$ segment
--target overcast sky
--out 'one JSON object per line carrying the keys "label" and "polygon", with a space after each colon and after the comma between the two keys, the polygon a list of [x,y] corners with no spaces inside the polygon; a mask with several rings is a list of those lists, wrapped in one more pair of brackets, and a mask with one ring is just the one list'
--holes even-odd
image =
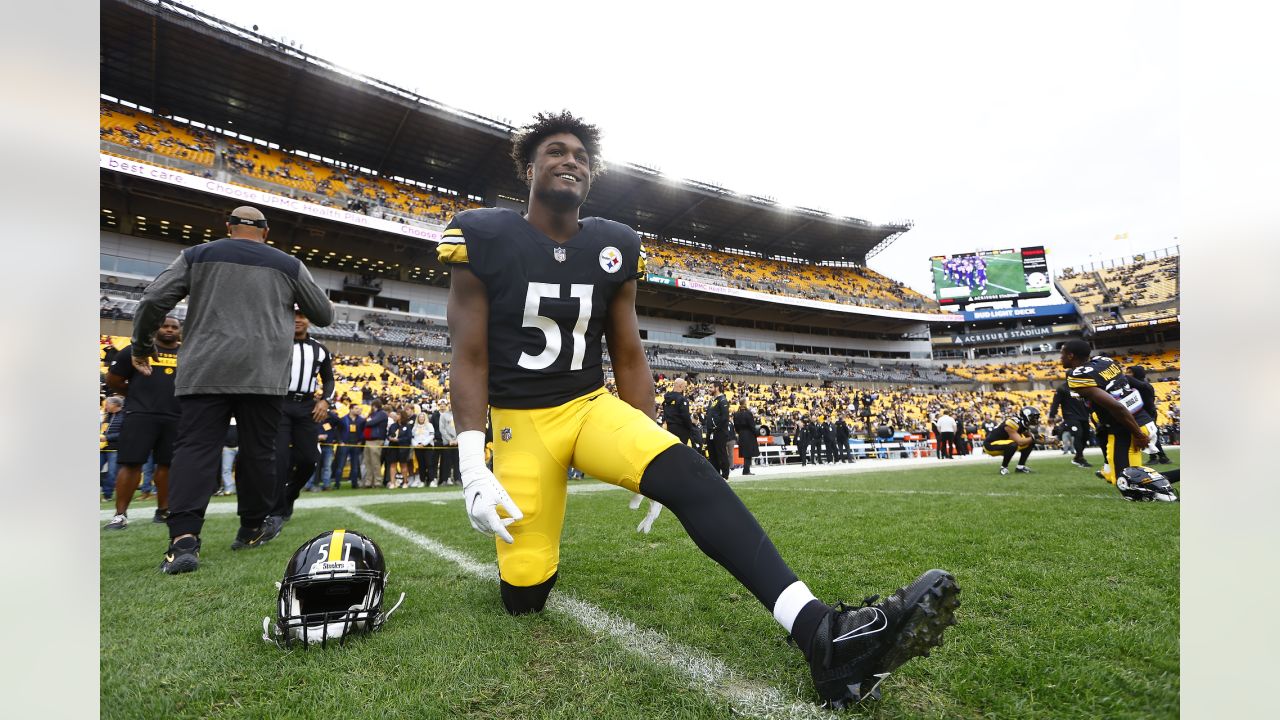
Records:
{"label": "overcast sky", "polygon": [[450,2],[186,0],[194,7],[239,25],[302,44],[304,51],[461,109],[522,125],[538,110],[566,108],[603,127],[605,157],[657,167],[667,174],[711,182],[739,191],[873,221],[914,220],[915,227],[869,263],[875,269],[930,294],[929,255],[1044,244],[1052,269],[1175,245],[1178,228],[1177,3],[1136,1],[1016,2],[690,2]]}

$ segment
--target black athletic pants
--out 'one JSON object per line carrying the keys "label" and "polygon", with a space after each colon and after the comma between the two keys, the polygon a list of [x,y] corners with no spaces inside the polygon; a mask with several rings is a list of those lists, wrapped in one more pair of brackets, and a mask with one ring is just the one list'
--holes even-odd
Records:
{"label": "black athletic pants", "polygon": [[178,396],[182,412],[179,420],[173,461],[170,470],[169,509],[168,527],[171,538],[190,533],[198,535],[202,528],[206,509],[220,477],[221,455],[231,418],[236,417],[239,442],[237,461],[237,504],[242,528],[258,528],[269,513],[275,496],[275,440],[281,413],[282,396],[243,394],[205,394]]}
{"label": "black athletic pants", "polygon": [[771,611],[778,597],[797,577],[781,558],[772,542],[740,499],[703,459],[686,446],[674,445],[655,457],[642,476],[640,490],[642,494],[666,506],[680,521],[696,545],[710,558],[725,568]]}
{"label": "black athletic pants", "polygon": [[274,516],[290,516],[295,502],[319,461],[318,435],[320,430],[319,424],[312,419],[315,403],[314,396],[298,401],[287,395],[283,401],[280,422],[277,429],[275,450],[276,464],[276,494],[270,514]]}
{"label": "black athletic pants", "polygon": [[1020,450],[1011,442],[1010,447],[1005,450],[1002,461],[1002,466],[1007,468],[1011,460],[1015,454],[1019,455],[1017,466],[1025,466],[1034,448],[1034,443],[1030,444],[1026,447]]}
{"label": "black athletic pants", "polygon": [[435,478],[435,469],[428,464],[434,461],[433,450],[430,450],[425,447],[414,447],[413,451],[419,479],[422,483],[426,484]]}
{"label": "black athletic pants", "polygon": [[717,435],[713,435],[709,437],[708,446],[708,455],[712,465],[723,478],[728,479],[731,467],[731,463],[728,452],[727,439]]}
{"label": "black athletic pants", "polygon": [[1072,434],[1075,454],[1074,459],[1083,461],[1084,457],[1083,453],[1089,439],[1091,431],[1090,424],[1087,419],[1073,418],[1064,416],[1064,422],[1069,427]]}
{"label": "black athletic pants", "polygon": [[955,441],[955,432],[939,432],[938,443],[942,458],[950,459],[956,454]]}

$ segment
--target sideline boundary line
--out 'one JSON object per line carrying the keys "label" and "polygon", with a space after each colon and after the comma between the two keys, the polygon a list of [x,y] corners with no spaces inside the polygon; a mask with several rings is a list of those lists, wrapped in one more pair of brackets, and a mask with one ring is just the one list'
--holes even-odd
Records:
{"label": "sideline boundary line", "polygon": [[[833,720],[841,716],[814,705],[788,700],[776,689],[752,683],[718,659],[682,646],[660,633],[644,628],[564,592],[556,592],[548,600],[548,606],[554,611],[568,615],[593,634],[608,637],[629,652],[653,664],[666,666],[685,678],[694,689],[723,700],[744,716],[763,719],[786,718]],[[494,581],[497,575],[495,565],[479,563],[469,556],[415,531],[392,522],[359,507],[346,507],[355,515],[417,545],[432,554],[453,563],[468,574],[479,579]]]}
{"label": "sideline boundary line", "polygon": [[[776,465],[754,466],[752,476],[731,475],[730,485],[734,486],[811,476],[817,478],[825,478],[873,472],[892,472],[910,469],[953,467],[962,464],[991,462],[995,464],[998,460],[978,452],[949,461],[940,461],[931,456],[923,458],[861,460],[853,464],[793,465],[780,466]],[[295,510],[322,508],[346,509],[373,505],[424,502],[438,503],[462,500],[461,489],[436,492],[407,492],[402,495],[372,490],[365,494],[340,498],[309,497],[304,492],[295,505]],[[623,488],[595,480],[585,483],[577,482],[570,485],[567,491],[571,494],[617,491],[626,492]],[[236,514],[237,503],[233,501],[210,502],[205,515]],[[1033,452],[1032,458],[1049,458],[1061,455],[1059,450],[1048,449]],[[154,500],[135,500],[130,507],[131,511],[155,506]],[[114,508],[109,506],[100,510],[100,520],[109,521],[114,515]],[[905,490],[878,490],[883,494],[918,494],[923,491]],[[1178,444],[1165,449],[1183,449]],[[849,493],[860,491],[848,488]],[[1010,493],[1009,496],[1017,496],[1021,493]],[[940,494],[949,491],[935,491]]]}

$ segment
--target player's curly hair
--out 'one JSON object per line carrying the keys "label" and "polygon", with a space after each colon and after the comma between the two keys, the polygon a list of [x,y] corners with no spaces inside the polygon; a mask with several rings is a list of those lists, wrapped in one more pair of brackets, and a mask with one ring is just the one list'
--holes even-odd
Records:
{"label": "player's curly hair", "polygon": [[587,123],[571,114],[568,110],[563,110],[558,113],[538,113],[533,123],[522,128],[515,134],[511,155],[518,177],[524,181],[527,164],[531,163],[536,148],[546,137],[561,133],[573,134],[582,142],[589,156],[590,164],[590,175],[593,180],[605,172],[605,165],[600,153],[600,142],[601,132],[597,126]]}

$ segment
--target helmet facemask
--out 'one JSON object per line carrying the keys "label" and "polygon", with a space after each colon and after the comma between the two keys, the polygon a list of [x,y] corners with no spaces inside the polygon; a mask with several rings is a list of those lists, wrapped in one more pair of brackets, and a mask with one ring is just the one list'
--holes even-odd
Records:
{"label": "helmet facemask", "polygon": [[356,632],[371,632],[382,623],[381,603],[383,591],[383,575],[374,571],[347,572],[331,571],[288,578],[281,586],[278,602],[277,632],[287,645],[296,640],[309,644],[320,643],[323,647],[330,639],[344,642],[347,637]]}

